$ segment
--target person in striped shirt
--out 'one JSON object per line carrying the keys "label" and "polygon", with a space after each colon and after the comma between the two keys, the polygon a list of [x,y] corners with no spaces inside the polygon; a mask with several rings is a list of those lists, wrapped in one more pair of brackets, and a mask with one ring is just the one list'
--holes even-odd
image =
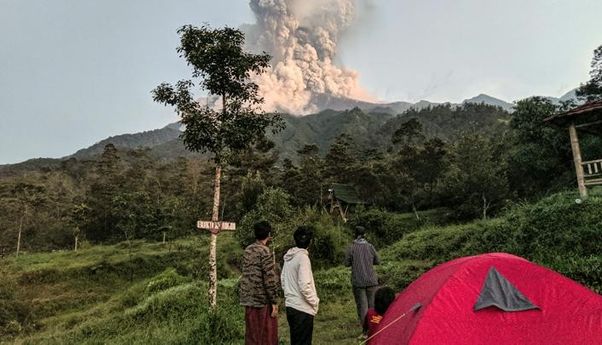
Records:
{"label": "person in striped shirt", "polygon": [[[364,238],[366,230],[362,225],[355,228],[355,239],[347,251],[345,262],[346,266],[351,267],[351,279],[354,298],[356,303],[358,320],[362,326],[366,315],[369,308],[374,308],[374,295],[378,287],[378,279],[373,266],[380,263],[379,257],[373,245]],[[364,334],[368,331],[364,329]]]}

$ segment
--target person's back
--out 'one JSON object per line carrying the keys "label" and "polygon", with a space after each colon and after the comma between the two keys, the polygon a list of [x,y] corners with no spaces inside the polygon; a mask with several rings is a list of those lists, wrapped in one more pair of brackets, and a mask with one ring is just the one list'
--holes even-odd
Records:
{"label": "person's back", "polygon": [[267,245],[270,240],[271,227],[269,223],[263,221],[255,224],[254,227],[256,242],[248,246],[245,250],[242,265],[242,276],[240,280],[239,291],[240,304],[245,307],[245,345],[276,345],[278,341],[277,319],[278,309],[277,301],[278,295],[278,279],[273,258]]}
{"label": "person's back", "polygon": [[316,290],[307,249],[313,236],[313,231],[308,227],[301,226],[294,232],[295,247],[288,250],[284,257],[284,262],[281,275],[281,282],[284,293],[287,318],[290,330],[291,345],[308,345],[312,343],[313,327],[313,320],[318,310],[319,300]]}
{"label": "person's back", "polygon": [[[351,267],[351,276],[352,288],[356,305],[358,318],[360,325],[363,325],[367,311],[374,306],[374,294],[378,285],[378,279],[375,271],[373,265],[381,263],[374,247],[364,238],[365,232],[365,228],[361,226],[357,226],[355,230],[356,238],[346,252],[345,265]],[[364,335],[367,330],[362,327]]]}
{"label": "person's back", "polygon": [[296,247],[291,249],[284,255],[284,263],[282,273],[282,285],[284,293],[286,307],[291,307],[315,316],[317,312],[319,299],[317,297],[311,266],[307,250]]}
{"label": "person's back", "polygon": [[268,247],[256,242],[246,247],[243,257],[242,268],[242,275],[239,288],[240,292],[240,304],[244,306],[260,307],[270,304],[276,304],[277,288],[277,276],[271,272],[275,273],[275,269],[272,257]]}
{"label": "person's back", "polygon": [[373,265],[379,263],[379,259],[375,249],[369,242],[362,237],[361,237],[354,240],[349,250],[347,257],[347,265],[351,266],[352,276],[352,285],[358,287],[366,287],[378,285],[378,280]]}

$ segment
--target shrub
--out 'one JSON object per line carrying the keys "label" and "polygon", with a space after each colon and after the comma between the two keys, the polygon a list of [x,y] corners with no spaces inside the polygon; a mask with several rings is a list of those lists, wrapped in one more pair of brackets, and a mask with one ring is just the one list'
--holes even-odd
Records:
{"label": "shrub", "polygon": [[353,228],[358,225],[364,226],[367,230],[367,237],[377,248],[382,248],[401,239],[404,235],[415,231],[429,224],[434,225],[446,222],[448,210],[442,209],[438,209],[421,212],[418,212],[420,219],[418,219],[414,213],[407,213],[397,214],[374,208],[368,209],[358,208],[356,212],[349,221],[349,227]]}
{"label": "shrub", "polygon": [[602,254],[602,214],[602,197],[593,196],[579,204],[574,202],[576,196],[572,193],[559,193],[543,199],[534,204],[519,204],[511,208],[501,217],[497,219],[443,227],[430,227],[405,235],[404,238],[382,251],[383,257],[393,262],[406,259],[423,260],[433,260],[438,263],[459,257],[489,252],[507,252],[550,267],[590,287],[599,291],[602,279]]}
{"label": "shrub", "polygon": [[153,278],[146,284],[145,293],[147,296],[157,292],[165,290],[184,283],[190,280],[178,274],[174,268],[167,268],[164,272]]}

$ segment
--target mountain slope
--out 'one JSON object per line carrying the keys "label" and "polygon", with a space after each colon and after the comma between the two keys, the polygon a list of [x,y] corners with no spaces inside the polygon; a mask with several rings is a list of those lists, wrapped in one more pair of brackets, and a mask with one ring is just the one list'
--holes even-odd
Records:
{"label": "mountain slope", "polygon": [[166,126],[160,129],[131,134],[126,134],[110,137],[99,142],[87,148],[78,150],[77,152],[65,158],[69,158],[72,157],[78,159],[84,159],[93,157],[102,153],[104,148],[107,144],[111,143],[119,149],[133,149],[145,147],[150,148],[160,145],[178,138],[180,134],[179,125],[175,123]]}
{"label": "mountain slope", "polygon": [[489,105],[498,106],[508,112],[513,112],[514,105],[510,103],[504,101],[500,99],[495,98],[485,94],[479,94],[479,95],[469,99],[463,100],[462,104],[472,103],[473,104],[484,104]]}

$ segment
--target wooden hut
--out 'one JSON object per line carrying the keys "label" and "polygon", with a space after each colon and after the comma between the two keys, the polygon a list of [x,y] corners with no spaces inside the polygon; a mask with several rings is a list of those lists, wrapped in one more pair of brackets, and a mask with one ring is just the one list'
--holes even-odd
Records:
{"label": "wooden hut", "polygon": [[587,161],[582,160],[577,130],[598,135],[602,134],[602,100],[589,102],[563,113],[557,114],[545,119],[546,122],[562,127],[568,128],[576,173],[579,192],[582,198],[587,198],[587,186],[602,185],[602,159]]}
{"label": "wooden hut", "polygon": [[357,192],[353,186],[345,184],[333,184],[331,188],[328,190],[329,192],[330,213],[333,214],[337,209],[344,222],[347,222],[347,218],[349,207],[355,205],[364,203],[360,198]]}

